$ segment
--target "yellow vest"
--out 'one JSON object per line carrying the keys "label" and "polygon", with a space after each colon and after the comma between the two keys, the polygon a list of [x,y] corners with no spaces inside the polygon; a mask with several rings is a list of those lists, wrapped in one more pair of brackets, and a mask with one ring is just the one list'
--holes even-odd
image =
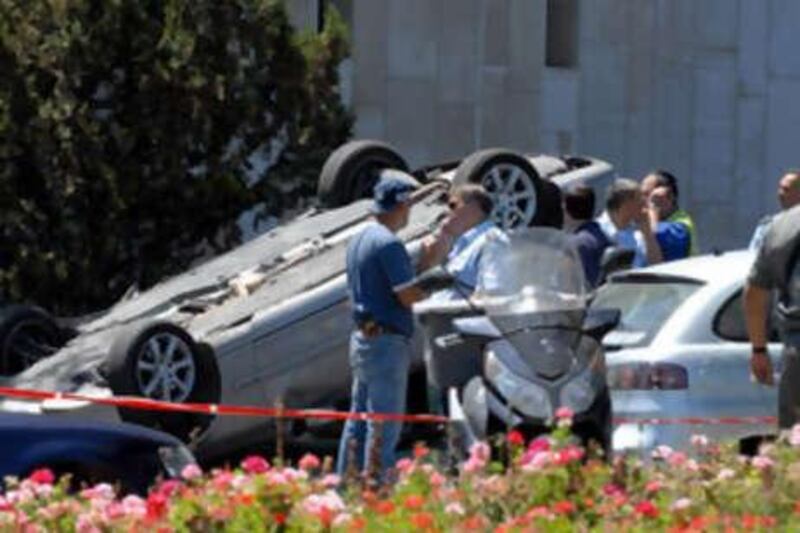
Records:
{"label": "yellow vest", "polygon": [[690,235],[690,240],[689,255],[697,255],[698,253],[696,228],[690,215],[685,210],[677,209],[666,221],[680,223],[686,226]]}

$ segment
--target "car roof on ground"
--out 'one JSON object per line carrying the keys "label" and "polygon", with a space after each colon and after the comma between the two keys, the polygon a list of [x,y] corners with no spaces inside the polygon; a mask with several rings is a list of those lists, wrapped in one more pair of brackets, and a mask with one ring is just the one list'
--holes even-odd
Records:
{"label": "car roof on ground", "polygon": [[613,276],[614,281],[645,273],[658,275],[693,279],[705,283],[720,283],[739,282],[745,278],[753,262],[755,255],[751,250],[738,250],[692,257],[682,260],[667,262],[648,267],[622,272]]}

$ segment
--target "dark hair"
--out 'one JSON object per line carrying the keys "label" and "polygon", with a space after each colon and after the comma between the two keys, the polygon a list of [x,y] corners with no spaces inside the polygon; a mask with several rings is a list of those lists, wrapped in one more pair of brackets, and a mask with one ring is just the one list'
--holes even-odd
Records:
{"label": "dark hair", "polygon": [[460,199],[465,203],[476,203],[484,214],[488,216],[491,214],[494,207],[494,203],[491,197],[481,185],[473,184],[458,185],[454,190],[452,194]]}
{"label": "dark hair", "polygon": [[656,176],[658,185],[659,186],[667,187],[671,192],[676,203],[679,195],[678,192],[677,178],[671,173],[662,169],[652,170],[648,175]]}
{"label": "dark hair", "polygon": [[564,195],[564,208],[567,214],[575,220],[587,220],[592,218],[594,214],[595,204],[595,196],[594,192],[590,187],[581,184],[568,189]]}

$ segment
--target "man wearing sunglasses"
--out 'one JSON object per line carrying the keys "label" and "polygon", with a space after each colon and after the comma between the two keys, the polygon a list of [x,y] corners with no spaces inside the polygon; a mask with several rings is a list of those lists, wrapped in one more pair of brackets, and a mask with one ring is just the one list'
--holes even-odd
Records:
{"label": "man wearing sunglasses", "polygon": [[[451,193],[448,201],[449,213],[436,236],[431,237],[430,241],[441,243],[436,251],[439,263],[446,260],[445,265],[449,273],[455,277],[456,287],[438,293],[434,297],[447,299],[460,298],[472,294],[477,284],[479,263],[483,246],[491,234],[501,231],[490,218],[493,208],[493,202],[490,196],[481,185],[467,184],[456,187]],[[431,248],[436,246],[431,244]]]}

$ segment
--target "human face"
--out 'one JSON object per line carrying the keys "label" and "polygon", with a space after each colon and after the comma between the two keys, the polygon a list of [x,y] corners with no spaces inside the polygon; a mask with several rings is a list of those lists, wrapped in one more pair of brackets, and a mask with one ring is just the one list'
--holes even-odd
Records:
{"label": "human face", "polygon": [[666,219],[675,209],[675,200],[670,189],[668,187],[661,185],[658,176],[652,174],[645,177],[641,184],[641,192],[644,200],[651,210],[655,210],[660,220]]}
{"label": "human face", "polygon": [[457,236],[462,234],[477,223],[481,218],[481,212],[478,206],[473,202],[465,202],[463,198],[458,195],[451,195],[448,201],[448,206],[450,211],[444,223],[444,229],[452,235]]}
{"label": "human face", "polygon": [[778,197],[781,207],[785,210],[800,204],[800,174],[792,173],[788,173],[782,177],[779,183],[778,192]]}

